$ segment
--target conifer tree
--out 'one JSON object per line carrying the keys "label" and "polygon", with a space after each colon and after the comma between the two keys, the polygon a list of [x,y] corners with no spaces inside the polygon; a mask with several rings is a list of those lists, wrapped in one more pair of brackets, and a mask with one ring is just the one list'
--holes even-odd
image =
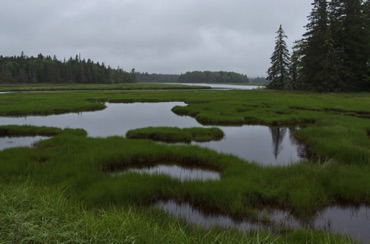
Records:
{"label": "conifer tree", "polygon": [[323,92],[336,91],[340,90],[340,86],[338,83],[337,67],[333,63],[336,57],[333,40],[329,26],[328,4],[327,4],[326,0],[314,0],[313,4],[313,10],[308,18],[310,22],[306,26],[307,31],[304,35],[304,47],[302,51],[303,56],[302,59],[302,71],[301,69],[302,77],[302,88],[306,90],[318,91]]}
{"label": "conifer tree", "polygon": [[270,89],[278,89],[280,90],[289,88],[289,82],[290,78],[289,74],[290,58],[289,52],[285,40],[287,38],[281,24],[279,28],[276,33],[278,34],[276,38],[274,51],[271,57],[271,66],[267,72],[268,75],[267,80],[272,81],[266,86]]}
{"label": "conifer tree", "polygon": [[367,65],[367,72],[365,75],[363,82],[364,90],[370,91],[370,0],[366,0],[363,4],[363,10],[365,22],[365,30],[367,30],[366,36],[367,38],[368,48],[369,54],[368,52]]}
{"label": "conifer tree", "polygon": [[362,0],[332,0],[330,4],[330,23],[334,47],[336,51],[336,65],[338,68],[339,79],[343,90],[360,90],[364,88],[363,77],[367,70],[367,62],[370,53],[369,44],[368,8],[368,3],[362,3]]}
{"label": "conifer tree", "polygon": [[301,88],[300,84],[300,80],[302,65],[302,56],[303,56],[302,52],[304,43],[303,40],[299,40],[294,42],[294,44],[292,48],[291,62],[290,69],[290,73],[291,83],[292,89],[297,90]]}

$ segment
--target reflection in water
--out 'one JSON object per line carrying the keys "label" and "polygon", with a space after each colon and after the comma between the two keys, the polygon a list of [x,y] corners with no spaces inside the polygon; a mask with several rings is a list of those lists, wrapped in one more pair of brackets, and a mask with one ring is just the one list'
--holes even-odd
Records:
{"label": "reflection in water", "polygon": [[272,141],[273,153],[275,157],[276,160],[279,154],[282,149],[282,143],[286,133],[286,128],[275,127],[271,127],[269,128],[272,136]]}
{"label": "reflection in water", "polygon": [[353,238],[363,241],[365,243],[370,243],[370,207],[363,206],[355,208],[356,207],[342,207],[336,206],[334,207],[330,207],[319,213],[315,220],[314,225],[316,229],[321,229],[326,231],[330,231],[341,234],[347,234]]}
{"label": "reflection in water", "polygon": [[157,165],[151,167],[133,168],[129,168],[126,170],[118,172],[114,172],[113,175],[115,176],[124,174],[128,172],[133,172],[151,174],[165,174],[182,181],[197,180],[220,180],[220,173],[208,170],[193,168],[186,168],[176,165]]}
{"label": "reflection in water", "polygon": [[[195,127],[204,127],[191,117],[185,116],[178,116],[170,110],[175,106],[184,106],[187,104],[180,102],[168,102],[164,103],[142,103],[118,104],[106,103],[107,108],[100,111],[62,114],[61,115],[39,116],[15,117],[0,117],[0,125],[20,125],[49,126],[61,128],[82,128],[86,130],[89,136],[96,137],[103,137],[119,135],[124,136],[128,130],[152,126],[164,126],[184,128]],[[194,144],[209,148],[223,153],[232,154],[244,159],[266,165],[283,165],[298,162],[303,158],[299,151],[301,147],[292,137],[291,131],[284,128],[274,128],[270,130],[267,126],[232,126],[226,127],[218,127],[223,130],[225,135],[224,140],[201,143],[192,143]],[[272,139],[271,141],[271,133],[273,133]]]}
{"label": "reflection in water", "polygon": [[3,150],[7,148],[19,147],[32,146],[32,144],[41,140],[48,139],[48,137],[39,136],[36,136],[32,137],[0,137],[0,150]]}
{"label": "reflection in water", "polygon": [[227,216],[212,214],[206,214],[200,211],[193,208],[190,204],[186,203],[179,204],[174,201],[159,201],[155,206],[161,209],[170,214],[183,219],[192,224],[200,226],[204,228],[210,228],[216,226],[227,228],[236,228],[240,230],[250,230],[259,227],[255,224],[251,223],[247,221],[237,222]]}
{"label": "reflection in water", "polygon": [[293,136],[292,137],[293,130],[284,128],[276,128],[285,132],[283,133],[279,132],[279,139],[275,140],[272,132],[269,127],[263,126],[242,126],[240,127],[219,127],[225,134],[224,139],[220,141],[213,141],[201,143],[197,143],[193,142],[193,144],[202,146],[221,152],[235,155],[243,159],[256,162],[265,165],[285,165],[298,162],[306,157],[301,151],[302,146],[298,144],[296,140],[292,140]]}
{"label": "reflection in water", "polygon": [[315,216],[311,222],[304,222],[294,217],[287,212],[279,210],[262,210],[259,215],[261,219],[270,219],[270,223],[268,226],[259,222],[251,222],[246,220],[242,221],[236,221],[227,216],[214,214],[208,214],[194,208],[190,204],[186,203],[179,204],[174,201],[159,201],[155,206],[174,216],[181,218],[192,224],[200,226],[204,228],[209,228],[213,226],[218,226],[226,228],[234,228],[247,231],[261,228],[271,230],[277,230],[283,228],[295,229],[298,228],[310,228],[318,230],[322,230],[349,236],[353,239],[368,243],[370,240],[370,234],[369,230],[370,222],[370,207],[363,206],[359,208],[330,207],[319,213]]}

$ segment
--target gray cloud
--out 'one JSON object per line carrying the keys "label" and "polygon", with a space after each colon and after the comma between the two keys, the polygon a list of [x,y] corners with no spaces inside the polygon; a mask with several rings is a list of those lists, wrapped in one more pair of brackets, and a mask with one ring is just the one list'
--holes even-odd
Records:
{"label": "gray cloud", "polygon": [[127,70],[134,68],[139,71],[163,73],[183,73],[190,70],[220,70],[241,72],[250,76],[264,76],[270,64],[270,57],[274,47],[275,33],[281,23],[289,38],[287,41],[288,45],[302,36],[311,6],[308,0],[197,0],[107,0],[103,1],[95,0],[0,0],[0,39],[2,55],[19,55],[22,50],[27,55],[36,55],[40,53],[47,55],[56,55],[60,59],[79,54],[84,58],[90,58],[114,67],[120,66]]}

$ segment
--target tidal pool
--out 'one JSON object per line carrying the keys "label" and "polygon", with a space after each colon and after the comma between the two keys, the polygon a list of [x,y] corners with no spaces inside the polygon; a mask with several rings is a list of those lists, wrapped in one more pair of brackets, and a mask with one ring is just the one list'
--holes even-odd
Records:
{"label": "tidal pool", "polygon": [[228,216],[205,213],[192,207],[189,203],[184,203],[180,204],[171,200],[169,201],[159,201],[154,206],[176,217],[181,218],[190,223],[205,228],[210,228],[216,226],[227,228],[235,228],[242,231],[248,231],[258,229],[277,230],[280,228],[287,228],[291,229],[302,228],[309,228],[318,230],[322,230],[338,234],[350,236],[352,239],[367,243],[370,241],[370,234],[369,230],[370,224],[370,207],[365,206],[357,207],[341,207],[337,206],[329,207],[319,212],[309,221],[302,221],[294,217],[287,212],[276,210],[269,211],[263,210],[260,214],[261,218],[269,217],[270,223],[268,224],[256,221],[252,222],[247,220],[239,221],[234,220]]}
{"label": "tidal pool", "polygon": [[[105,110],[44,116],[6,117],[0,117],[0,125],[22,125],[49,126],[63,128],[81,128],[86,130],[89,136],[93,137],[124,136],[128,130],[152,126],[167,126],[183,128],[194,127],[204,127],[193,118],[186,116],[178,116],[170,110],[175,106],[186,106],[186,104],[181,102],[164,102],[160,103],[136,103],[124,104],[106,103]],[[223,126],[218,127],[224,131],[225,137],[223,140],[206,143],[193,143],[193,144],[209,148],[223,153],[232,154],[246,160],[253,161],[265,165],[284,165],[298,162],[305,158],[304,151],[304,147],[297,142],[292,136],[293,128],[270,128],[266,126],[231,126],[229,127]]]}
{"label": "tidal pool", "polygon": [[115,176],[124,174],[130,172],[142,173],[154,175],[152,174],[164,174],[168,175],[173,178],[178,179],[182,181],[199,180],[203,181],[208,180],[219,180],[221,175],[217,172],[204,169],[196,168],[188,168],[182,167],[178,165],[156,165],[152,166],[137,168],[129,168],[125,170],[117,172],[113,172],[112,175]]}
{"label": "tidal pool", "polygon": [[48,139],[48,137],[38,136],[34,136],[30,137],[0,137],[0,151],[8,148],[17,147],[27,147],[31,146],[36,142],[41,140]]}

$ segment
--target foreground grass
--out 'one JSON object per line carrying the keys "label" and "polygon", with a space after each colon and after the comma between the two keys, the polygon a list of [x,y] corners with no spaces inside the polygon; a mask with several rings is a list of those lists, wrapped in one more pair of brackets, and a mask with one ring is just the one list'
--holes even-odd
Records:
{"label": "foreground grass", "polygon": [[242,233],[231,230],[223,231],[215,229],[207,230],[202,230],[195,227],[186,226],[183,222],[168,217],[158,210],[145,210],[133,207],[120,208],[112,207],[104,209],[96,208],[92,209],[84,207],[72,198],[67,198],[62,188],[53,188],[42,186],[35,186],[27,182],[11,185],[0,184],[0,218],[1,222],[0,229],[0,242],[5,243],[252,243],[284,243],[288,242],[303,243],[350,243],[349,239],[336,237],[320,232],[308,232],[301,230],[289,234],[276,236],[263,232]]}
{"label": "foreground grass", "polygon": [[222,130],[218,128],[183,128],[183,129],[172,127],[149,127],[147,128],[142,128],[131,130],[126,133],[126,137],[132,139],[150,139],[155,141],[172,142],[179,142],[190,143],[191,141],[202,142],[210,141],[215,140],[220,140],[225,136]]}

